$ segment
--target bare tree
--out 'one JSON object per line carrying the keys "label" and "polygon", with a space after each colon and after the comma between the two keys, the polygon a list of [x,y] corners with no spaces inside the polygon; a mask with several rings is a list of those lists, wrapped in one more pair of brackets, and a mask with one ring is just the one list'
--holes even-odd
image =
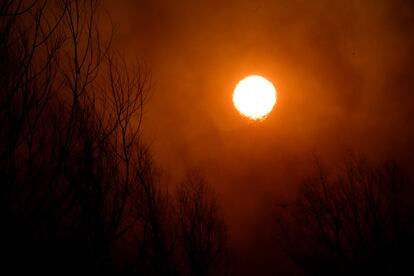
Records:
{"label": "bare tree", "polygon": [[142,110],[149,87],[150,75],[139,66],[131,69],[122,58],[111,49],[110,41],[104,42],[98,24],[97,1],[57,1],[35,0],[30,2],[24,1],[4,1],[0,6],[1,23],[0,52],[0,124],[0,175],[3,185],[1,192],[1,219],[7,227],[2,228],[2,234],[4,255],[11,256],[4,263],[10,265],[15,261],[30,262],[35,267],[66,267],[71,270],[96,271],[111,269],[110,249],[115,239],[127,231],[120,226],[128,226],[123,222],[131,193],[131,187],[140,183],[140,179],[132,171],[144,174],[140,159],[145,159],[147,152],[139,149],[143,146],[141,132]]}
{"label": "bare tree", "polygon": [[53,272],[63,269],[68,273],[105,272],[138,273],[148,275],[175,275],[185,273],[196,275],[211,275],[218,271],[222,263],[225,241],[225,229],[214,197],[203,178],[192,174],[180,188],[177,202],[172,199],[152,161],[150,152],[142,138],[143,109],[150,88],[151,76],[145,66],[138,63],[130,65],[111,46],[111,34],[105,35],[99,25],[98,1],[41,0],[25,1],[2,1],[0,5],[0,175],[2,186],[0,193],[0,219],[3,226],[0,230],[2,265],[15,270]]}
{"label": "bare tree", "polygon": [[373,166],[364,158],[360,156],[350,155],[345,163],[344,168],[332,176],[328,174],[319,161],[316,162],[317,176],[309,179],[303,184],[295,204],[279,213],[278,220],[280,228],[279,236],[282,244],[293,261],[307,273],[313,275],[360,275],[368,273],[390,274],[401,273],[406,270],[411,271],[410,260],[412,256],[411,249],[413,245],[413,230],[412,204],[409,197],[410,187],[408,179],[395,162],[387,162],[380,166]]}
{"label": "bare tree", "polygon": [[[139,274],[150,275],[176,275],[177,271],[174,258],[175,246],[175,238],[174,223],[172,219],[170,207],[170,196],[168,193],[168,187],[162,183],[162,177],[160,171],[155,168],[149,154],[139,154],[137,159],[133,160],[140,163],[135,166],[138,170],[134,171],[136,184],[131,187],[130,194],[130,210],[128,218],[131,235],[128,242],[131,246],[132,253],[130,253],[129,260],[126,265],[126,271],[130,273],[134,272]],[[140,146],[141,150],[148,151],[148,148]],[[140,157],[145,155],[145,159]]]}
{"label": "bare tree", "polygon": [[189,172],[185,180],[178,188],[177,203],[179,231],[185,261],[184,262],[188,275],[215,275],[225,272],[226,244],[226,229],[218,207],[216,197],[203,176],[197,172],[193,171]]}
{"label": "bare tree", "polygon": [[150,159],[140,159],[145,163],[139,167],[146,168],[139,175],[139,185],[135,185],[132,192],[133,208],[131,219],[134,236],[129,242],[135,250],[127,271],[150,275],[214,275],[226,273],[226,228],[221,216],[215,195],[210,189],[204,178],[198,173],[188,173],[187,177],[177,188],[176,193],[169,193],[168,186],[162,185],[161,177],[159,173],[155,171]]}

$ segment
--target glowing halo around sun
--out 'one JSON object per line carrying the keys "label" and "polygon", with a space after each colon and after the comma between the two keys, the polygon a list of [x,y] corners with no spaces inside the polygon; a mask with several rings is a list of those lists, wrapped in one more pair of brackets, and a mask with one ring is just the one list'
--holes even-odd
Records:
{"label": "glowing halo around sun", "polygon": [[262,76],[254,75],[250,75],[241,80],[236,86],[234,90],[233,97],[233,103],[236,108],[242,115],[247,117],[252,120],[261,120],[265,119],[267,115],[271,112],[273,108],[276,103],[276,90],[273,84]]}

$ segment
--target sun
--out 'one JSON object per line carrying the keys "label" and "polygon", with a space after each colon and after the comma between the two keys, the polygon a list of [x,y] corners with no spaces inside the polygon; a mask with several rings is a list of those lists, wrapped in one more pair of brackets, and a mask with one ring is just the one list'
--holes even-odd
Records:
{"label": "sun", "polygon": [[267,115],[271,112],[273,108],[276,103],[276,90],[273,84],[262,76],[254,75],[250,75],[241,80],[236,86],[234,90],[233,97],[233,102],[235,107],[242,115],[247,117],[252,120],[261,120],[265,119]]}

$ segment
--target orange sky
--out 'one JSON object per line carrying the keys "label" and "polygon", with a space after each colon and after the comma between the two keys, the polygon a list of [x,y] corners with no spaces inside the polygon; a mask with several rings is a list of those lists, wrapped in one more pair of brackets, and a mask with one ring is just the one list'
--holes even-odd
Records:
{"label": "orange sky", "polygon": [[[251,237],[254,231],[266,229],[263,217],[274,201],[291,195],[302,179],[312,171],[313,154],[319,155],[329,163],[339,159],[348,147],[363,152],[374,158],[395,157],[413,168],[414,110],[414,54],[414,2],[408,0],[360,1],[250,0],[212,1],[172,0],[159,1],[145,0],[107,0],[104,6],[111,15],[116,32],[114,42],[131,60],[137,58],[145,62],[152,71],[153,83],[152,96],[146,110],[145,134],[150,142],[158,164],[174,182],[186,167],[197,168],[203,171],[221,196],[233,239],[237,243],[246,243],[245,250],[259,248],[264,245]],[[264,122],[250,122],[232,107],[232,91],[237,82],[248,74],[260,74],[272,81],[278,89],[278,105]]]}

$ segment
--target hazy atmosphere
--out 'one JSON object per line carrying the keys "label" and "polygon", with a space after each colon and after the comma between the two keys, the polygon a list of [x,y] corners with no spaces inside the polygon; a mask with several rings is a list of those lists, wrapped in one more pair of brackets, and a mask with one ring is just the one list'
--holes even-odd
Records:
{"label": "hazy atmosphere", "polygon": [[[320,156],[325,162],[340,162],[348,149],[364,152],[372,158],[396,158],[413,169],[414,139],[413,115],[414,59],[414,4],[410,1],[239,1],[107,1],[118,36],[114,42],[129,57],[139,57],[151,67],[154,84],[145,119],[145,133],[151,140],[156,159],[169,174],[178,175],[183,168],[196,167],[202,170],[220,194],[234,241],[249,244],[240,249],[248,260],[252,256],[262,259],[262,249],[268,242],[261,240],[267,219],[262,218],[275,200],[291,195],[302,179],[312,172],[314,155]],[[271,80],[278,90],[278,101],[272,113],[263,122],[251,122],[240,116],[233,106],[231,97],[234,87],[240,79],[249,74],[261,74]],[[265,265],[270,266],[275,262],[271,258]]]}
{"label": "hazy atmosphere", "polygon": [[[8,228],[0,233],[7,243],[2,252],[13,252],[5,262],[35,264],[33,269],[73,273],[110,271],[118,275],[368,275],[382,270],[396,276],[409,266],[414,244],[414,222],[412,202],[414,162],[414,2],[409,0],[324,1],[238,0],[218,1],[168,0],[36,1],[6,1],[1,7],[0,57],[1,92],[0,173],[6,187],[1,195],[1,213]],[[234,105],[233,92],[238,82],[249,75],[261,75],[276,87],[277,101],[270,113],[257,121],[241,115]],[[59,259],[49,268],[49,256]],[[342,209],[355,215],[349,218]],[[196,231],[190,226],[200,224]]]}

